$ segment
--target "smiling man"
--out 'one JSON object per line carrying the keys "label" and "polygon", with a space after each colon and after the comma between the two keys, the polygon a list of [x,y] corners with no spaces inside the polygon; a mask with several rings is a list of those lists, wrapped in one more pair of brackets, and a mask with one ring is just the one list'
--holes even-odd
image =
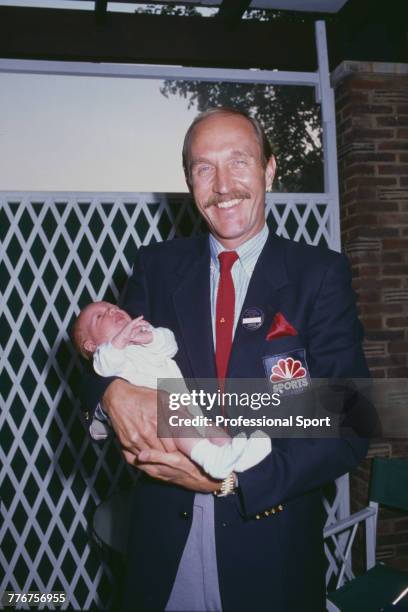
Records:
{"label": "smiling man", "polygon": [[262,140],[255,128],[255,123],[239,114],[220,113],[216,110],[205,113],[194,122],[187,133],[183,153],[183,164],[188,184],[194,196],[197,207],[207,223],[210,231],[217,240],[222,242],[225,249],[234,249],[260,232],[265,224],[265,189],[271,188],[276,166],[268,141],[265,139],[265,151]]}
{"label": "smiling man", "polygon": [[[207,222],[211,234],[141,247],[125,294],[124,307],[133,317],[142,314],[154,325],[168,327],[175,333],[179,349],[176,359],[185,378],[211,378],[223,384],[225,378],[251,378],[269,381],[276,359],[298,364],[305,377],[366,377],[368,373],[361,348],[362,330],[357,318],[346,258],[325,249],[300,245],[271,235],[265,223],[265,192],[272,184],[276,164],[260,124],[243,112],[225,107],[206,111],[195,120],[186,135],[183,152],[186,179],[200,213]],[[322,494],[321,487],[356,466],[366,453],[367,442],[357,439],[273,439],[272,451],[259,463],[238,476],[233,473],[221,483],[207,477],[169,441],[156,438],[156,392],[131,385],[122,380],[101,379],[88,386],[90,407],[101,398],[124,450],[125,458],[144,472],[136,487],[129,540],[125,608],[145,610],[271,610],[275,612],[320,612],[325,609]]]}

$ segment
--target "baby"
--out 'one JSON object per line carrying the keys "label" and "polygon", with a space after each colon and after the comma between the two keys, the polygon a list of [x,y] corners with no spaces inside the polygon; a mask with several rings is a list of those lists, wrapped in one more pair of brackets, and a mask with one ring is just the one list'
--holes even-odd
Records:
{"label": "baby", "polygon": [[[157,389],[157,379],[172,379],[183,380],[181,372],[173,358],[178,349],[174,334],[167,328],[154,328],[142,316],[132,319],[124,310],[107,302],[102,301],[89,304],[83,309],[76,320],[72,329],[72,336],[75,346],[86,359],[93,358],[93,366],[97,374],[104,376],[118,376],[127,380],[133,384]],[[269,436],[257,437],[263,432],[255,432],[248,440],[243,433],[231,439],[221,429],[214,427],[208,428],[193,429],[192,437],[175,437],[174,441],[178,449],[198,464],[211,476],[216,479],[225,479],[232,471],[241,472],[259,463],[271,450],[271,442]],[[192,412],[193,417],[198,414]],[[184,386],[183,391],[188,392]]]}

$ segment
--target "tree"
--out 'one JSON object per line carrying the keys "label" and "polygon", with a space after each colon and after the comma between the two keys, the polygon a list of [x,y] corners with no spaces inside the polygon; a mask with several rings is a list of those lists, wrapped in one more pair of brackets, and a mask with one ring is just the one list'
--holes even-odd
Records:
{"label": "tree", "polygon": [[[258,119],[263,126],[272,145],[278,162],[277,173],[274,185],[274,191],[307,192],[323,192],[323,158],[321,140],[321,130],[320,107],[314,100],[314,88],[301,86],[276,86],[260,84],[166,80],[160,90],[164,96],[178,95],[188,101],[188,109],[195,105],[199,113],[211,107],[222,106],[231,106],[245,110]],[[272,20],[304,22],[313,21],[317,16],[311,14],[288,11],[248,9],[244,15],[244,19]],[[142,11],[147,13],[183,16],[194,16],[202,19],[204,8],[179,5],[175,2],[160,7],[152,5],[145,6]],[[215,9],[212,15],[217,15]]]}
{"label": "tree", "polygon": [[188,107],[196,106],[198,111],[203,111],[210,107],[229,106],[246,110],[259,120],[272,144],[278,163],[277,175],[274,190],[279,191],[318,192],[323,190],[323,173],[320,119],[320,108],[313,100],[314,88],[295,86],[275,86],[260,84],[187,81],[175,81],[167,80],[161,88],[161,93],[167,97],[171,95],[178,95],[188,100]]}

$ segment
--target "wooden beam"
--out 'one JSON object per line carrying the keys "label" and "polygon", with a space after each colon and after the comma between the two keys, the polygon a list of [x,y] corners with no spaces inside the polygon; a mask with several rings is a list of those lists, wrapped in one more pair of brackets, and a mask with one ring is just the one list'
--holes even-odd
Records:
{"label": "wooden beam", "polygon": [[249,7],[251,3],[251,0],[223,0],[218,12],[217,17],[226,19],[231,22],[239,22],[245,12]]}
{"label": "wooden beam", "polygon": [[0,10],[0,57],[7,58],[131,63],[164,64],[195,66],[242,68],[258,68],[303,71],[314,71],[317,66],[313,24],[268,22],[241,20],[234,29],[226,29],[224,20],[214,18],[184,17],[123,13],[107,13],[103,23],[96,23],[93,11],[62,10],[2,6]]}
{"label": "wooden beam", "polygon": [[107,12],[107,6],[108,0],[95,0],[95,12],[96,18],[98,23],[103,23],[105,20]]}
{"label": "wooden beam", "polygon": [[407,3],[399,0],[388,0],[386,4],[374,2],[370,0],[349,0],[338,13],[339,33],[338,37],[341,44],[339,51],[339,59],[351,60],[389,62],[408,62],[408,36]]}

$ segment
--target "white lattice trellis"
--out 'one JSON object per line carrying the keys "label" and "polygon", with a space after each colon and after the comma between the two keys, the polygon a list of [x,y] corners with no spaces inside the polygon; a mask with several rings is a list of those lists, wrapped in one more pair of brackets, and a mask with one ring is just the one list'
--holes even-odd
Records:
{"label": "white lattice trellis", "polygon": [[[76,397],[81,365],[69,341],[68,329],[79,309],[93,299],[116,299],[131,266],[135,251],[141,245],[199,231],[202,223],[187,195],[124,193],[12,193],[0,193],[0,290],[1,294],[0,337],[1,406],[0,427],[2,442],[0,451],[2,492],[0,540],[0,564],[4,572],[0,590],[39,591],[65,590],[69,597],[69,607],[83,609],[93,606],[106,607],[111,603],[109,591],[111,579],[108,569],[103,567],[89,543],[88,523],[97,502],[118,487],[129,483],[131,478],[114,443],[96,446],[89,440]],[[268,224],[280,235],[314,244],[336,245],[336,206],[323,194],[267,194]],[[344,516],[348,503],[343,490],[326,507],[330,521]],[[337,572],[330,560],[329,575]]]}

